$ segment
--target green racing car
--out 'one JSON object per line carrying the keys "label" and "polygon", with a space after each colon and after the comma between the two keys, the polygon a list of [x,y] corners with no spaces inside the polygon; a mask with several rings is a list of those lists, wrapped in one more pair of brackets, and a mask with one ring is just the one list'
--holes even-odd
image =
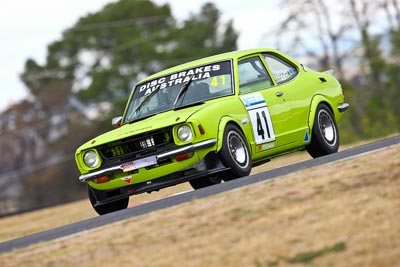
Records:
{"label": "green racing car", "polygon": [[79,180],[88,184],[88,196],[93,207],[100,215],[127,208],[130,196],[188,182],[196,189],[249,175],[252,167],[264,163],[277,156],[300,150],[307,150],[312,157],[318,157],[337,152],[339,145],[338,124],[349,104],[345,102],[341,85],[330,72],[317,72],[306,67],[278,50],[268,49],[253,49],[226,53],[198,60],[171,68],[150,76],[138,83],[133,89],[122,117],[114,118],[112,123],[115,129],[92,139],[78,148],[76,152],[76,162],[81,174]]}

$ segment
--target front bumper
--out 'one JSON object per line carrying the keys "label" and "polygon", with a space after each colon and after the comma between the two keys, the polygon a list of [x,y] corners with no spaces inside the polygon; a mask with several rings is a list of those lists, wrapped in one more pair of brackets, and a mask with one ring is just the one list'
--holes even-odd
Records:
{"label": "front bumper", "polygon": [[[205,141],[185,146],[181,148],[167,152],[161,153],[155,156],[157,160],[161,160],[174,157],[178,155],[197,151],[198,150],[211,147],[215,145],[217,141],[216,139],[211,139]],[[93,180],[102,176],[110,175],[124,171],[123,170],[123,166],[130,162],[126,162],[112,167],[93,172],[86,174],[81,175],[78,179],[82,182],[87,182]]]}
{"label": "front bumper", "polygon": [[161,189],[183,183],[188,181],[206,176],[212,176],[225,171],[229,170],[220,160],[216,153],[209,152],[206,157],[192,167],[167,175],[141,183],[128,185],[123,187],[105,190],[97,190],[91,187],[89,187],[96,199],[94,206],[102,205],[123,199],[124,199],[130,196],[147,192],[157,191]]}

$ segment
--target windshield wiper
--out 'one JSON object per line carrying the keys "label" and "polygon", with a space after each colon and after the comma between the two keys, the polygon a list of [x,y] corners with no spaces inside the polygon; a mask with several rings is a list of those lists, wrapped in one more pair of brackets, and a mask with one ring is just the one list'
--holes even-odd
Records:
{"label": "windshield wiper", "polygon": [[174,110],[176,109],[176,105],[178,101],[185,92],[186,92],[190,85],[194,76],[193,74],[189,79],[181,88],[173,104]]}
{"label": "windshield wiper", "polygon": [[128,122],[131,122],[131,119],[134,114],[142,107],[144,103],[152,97],[157,92],[160,87],[160,85],[157,85],[155,89],[146,97],[142,100],[131,114],[130,113],[127,119]]}
{"label": "windshield wiper", "polygon": [[205,104],[205,101],[201,100],[201,101],[194,102],[186,104],[187,105],[182,105],[175,108],[174,110],[177,110],[186,108],[199,105]]}

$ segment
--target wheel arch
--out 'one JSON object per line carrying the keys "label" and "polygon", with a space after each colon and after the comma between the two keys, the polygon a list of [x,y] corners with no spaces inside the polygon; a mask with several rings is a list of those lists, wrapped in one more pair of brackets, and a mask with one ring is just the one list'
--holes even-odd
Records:
{"label": "wheel arch", "polygon": [[231,117],[227,116],[225,116],[220,119],[220,120],[218,128],[218,134],[216,151],[218,152],[219,151],[222,149],[223,141],[225,129],[228,124],[232,124],[236,126],[241,132],[246,140],[250,150],[251,152],[251,148],[250,143],[245,133],[240,124]]}
{"label": "wheel arch", "polygon": [[310,132],[312,131],[314,123],[316,111],[319,105],[321,104],[325,104],[330,110],[335,120],[335,114],[330,103],[327,98],[322,95],[317,95],[313,97],[311,102],[309,114],[308,126],[310,130]]}

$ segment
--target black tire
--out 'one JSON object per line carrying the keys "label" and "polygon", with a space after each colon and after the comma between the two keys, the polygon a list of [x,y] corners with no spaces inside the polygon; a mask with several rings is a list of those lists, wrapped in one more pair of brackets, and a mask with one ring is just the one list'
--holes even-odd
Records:
{"label": "black tire", "polygon": [[223,142],[221,151],[220,152],[220,157],[222,162],[225,166],[230,168],[230,170],[223,173],[221,178],[226,181],[249,175],[252,167],[251,157],[250,156],[249,147],[245,138],[241,131],[236,126],[232,124],[228,124],[225,129]]}
{"label": "black tire", "polygon": [[88,185],[88,194],[90,202],[94,210],[100,215],[102,215],[127,208],[128,206],[129,201],[129,197],[122,199],[109,203],[97,206],[95,206],[96,202],[97,202],[94,194],[90,187]]}
{"label": "black tire", "polygon": [[306,148],[309,154],[314,158],[319,157],[337,152],[339,147],[339,134],[335,119],[329,107],[325,104],[320,104],[317,108],[312,131],[311,140],[310,144]]}
{"label": "black tire", "polygon": [[219,177],[213,176],[215,177],[203,177],[192,180],[189,181],[189,182],[193,189],[197,190],[205,187],[221,183],[222,181]]}

